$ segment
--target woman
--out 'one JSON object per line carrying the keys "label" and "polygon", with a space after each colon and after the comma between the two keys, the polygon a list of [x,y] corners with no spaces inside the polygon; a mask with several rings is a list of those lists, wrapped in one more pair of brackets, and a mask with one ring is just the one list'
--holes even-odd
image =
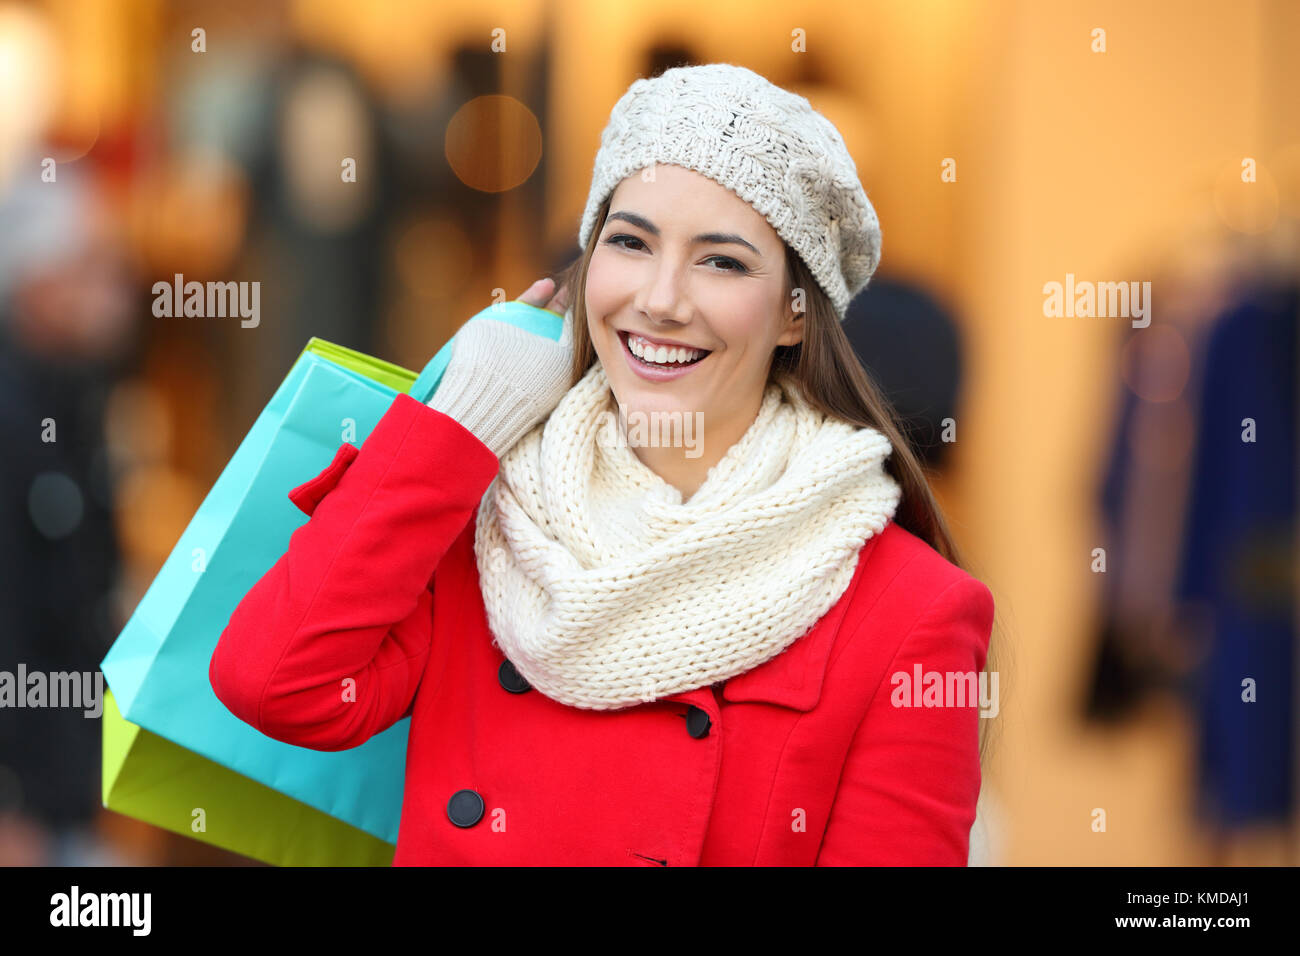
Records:
{"label": "woman", "polygon": [[[921,471],[850,349],[838,322],[879,259],[879,226],[838,131],[803,100],[743,68],[713,63],[636,81],[615,107],[602,140],[580,233],[584,253],[558,284],[539,280],[516,303],[566,315],[558,343],[481,314],[459,330],[444,380],[427,406],[400,394],[359,450],[344,443],[330,467],[289,495],[312,518],[235,611],[211,660],[211,685],[230,711],[272,738],[326,751],[352,747],[411,716],[403,809],[394,864],[756,865],[965,864],[980,784],[978,699],[955,704],[922,678],[976,678],[984,666],[994,609],[990,591],[931,545],[953,551]],[[684,426],[665,442],[644,439],[652,414]]]}

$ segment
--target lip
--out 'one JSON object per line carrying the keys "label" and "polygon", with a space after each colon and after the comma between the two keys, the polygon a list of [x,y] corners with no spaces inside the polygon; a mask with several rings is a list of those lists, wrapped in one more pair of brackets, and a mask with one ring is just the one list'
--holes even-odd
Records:
{"label": "lip", "polygon": [[694,346],[687,343],[662,339],[632,330],[618,329],[617,332],[621,335],[635,334],[639,337],[651,342],[658,346],[694,349],[704,351],[708,351],[698,346]]}
{"label": "lip", "polygon": [[628,344],[629,333],[625,330],[619,330],[616,336],[620,343],[620,348],[630,369],[637,375],[645,380],[658,382],[674,380],[689,374],[707,361],[711,353],[693,364],[674,368],[652,368],[645,365],[631,353]]}

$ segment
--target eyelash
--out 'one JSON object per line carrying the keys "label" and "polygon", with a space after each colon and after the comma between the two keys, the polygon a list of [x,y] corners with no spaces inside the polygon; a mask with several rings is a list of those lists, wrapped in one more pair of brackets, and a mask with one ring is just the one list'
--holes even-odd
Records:
{"label": "eyelash", "polygon": [[[706,261],[719,260],[731,263],[735,268],[718,269],[712,271],[727,272],[734,272],[742,274],[747,274],[749,270],[736,260],[730,257],[718,255],[709,257]],[[629,247],[620,240],[629,240],[644,244],[639,238],[624,234],[617,234],[606,239],[605,244],[616,246],[631,251],[637,251]]]}

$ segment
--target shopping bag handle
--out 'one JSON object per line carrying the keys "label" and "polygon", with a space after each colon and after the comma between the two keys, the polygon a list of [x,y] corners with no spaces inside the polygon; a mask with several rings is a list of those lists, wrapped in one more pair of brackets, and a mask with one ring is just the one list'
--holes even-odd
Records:
{"label": "shopping bag handle", "polygon": [[[563,332],[564,318],[555,312],[515,300],[490,305],[468,321],[486,318],[508,322],[525,330],[558,342]],[[433,396],[451,359],[454,336],[434,355],[412,385],[409,394],[424,404]]]}

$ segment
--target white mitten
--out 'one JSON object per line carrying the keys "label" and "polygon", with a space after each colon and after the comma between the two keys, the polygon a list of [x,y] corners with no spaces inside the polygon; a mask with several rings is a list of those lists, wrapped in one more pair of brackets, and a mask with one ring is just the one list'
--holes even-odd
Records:
{"label": "white mitten", "polygon": [[452,417],[482,441],[498,458],[555,408],[570,386],[573,355],[571,308],[564,318],[563,334],[558,342],[490,317],[490,310],[469,320],[453,337],[451,358],[440,383],[427,405]]}

